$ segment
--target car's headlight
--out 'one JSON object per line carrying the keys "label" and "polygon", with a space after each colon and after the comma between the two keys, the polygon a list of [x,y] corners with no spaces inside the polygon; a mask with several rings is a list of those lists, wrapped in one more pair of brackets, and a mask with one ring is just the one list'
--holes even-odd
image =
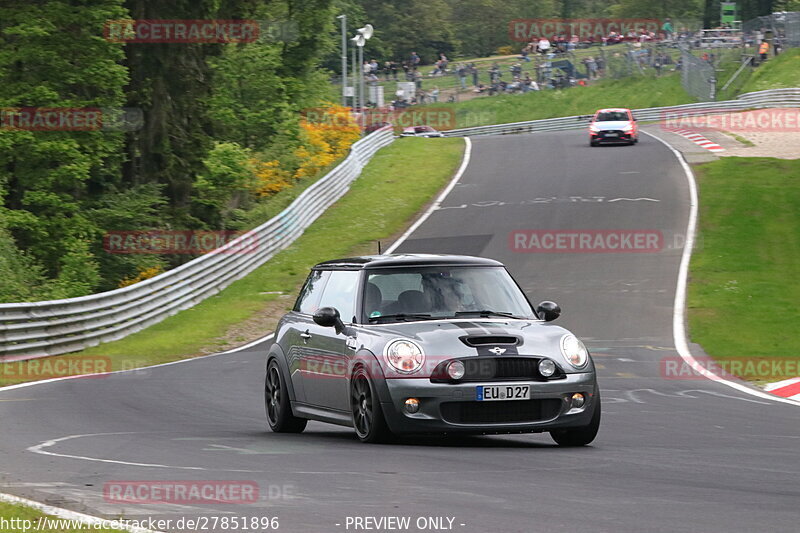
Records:
{"label": "car's headlight", "polygon": [[424,353],[421,347],[413,341],[405,339],[397,339],[388,343],[383,351],[388,363],[396,370],[405,373],[412,373],[417,371],[422,367],[425,358]]}
{"label": "car's headlight", "polygon": [[591,132],[597,132],[599,131],[599,127],[593,124],[592,123],[589,128]]}
{"label": "car's headlight", "polygon": [[561,339],[560,346],[562,354],[573,367],[580,368],[584,367],[588,362],[589,356],[588,351],[583,343],[573,334],[566,334]]}

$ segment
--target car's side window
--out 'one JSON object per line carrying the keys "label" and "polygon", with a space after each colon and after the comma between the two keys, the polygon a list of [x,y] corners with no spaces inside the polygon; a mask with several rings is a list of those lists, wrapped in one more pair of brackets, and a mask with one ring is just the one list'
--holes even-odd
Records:
{"label": "car's side window", "polygon": [[330,276],[325,286],[319,305],[319,307],[334,307],[339,311],[342,321],[347,322],[352,322],[355,314],[355,302],[358,285],[360,271],[331,271]]}
{"label": "car's side window", "polygon": [[328,271],[313,270],[309,275],[299,295],[294,308],[294,311],[306,314],[312,314],[320,307],[319,302],[324,286],[329,274]]}

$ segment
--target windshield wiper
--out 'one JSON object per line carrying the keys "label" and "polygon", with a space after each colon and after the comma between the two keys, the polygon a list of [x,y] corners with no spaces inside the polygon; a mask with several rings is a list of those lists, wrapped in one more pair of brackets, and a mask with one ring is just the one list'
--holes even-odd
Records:
{"label": "windshield wiper", "polygon": [[495,311],[491,310],[476,310],[474,311],[459,311],[454,314],[455,317],[473,315],[484,317],[497,316],[509,318],[522,318],[518,317],[512,313]]}
{"label": "windshield wiper", "polygon": [[369,317],[369,322],[376,321],[385,319],[408,320],[419,320],[432,319],[431,314],[415,313],[398,313],[394,314],[383,315],[374,317]]}

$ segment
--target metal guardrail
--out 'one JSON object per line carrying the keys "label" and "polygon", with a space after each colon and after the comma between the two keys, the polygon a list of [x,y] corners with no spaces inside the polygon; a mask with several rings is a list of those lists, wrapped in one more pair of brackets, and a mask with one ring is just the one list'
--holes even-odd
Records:
{"label": "metal guardrail", "polygon": [[[660,121],[669,114],[676,113],[683,115],[699,115],[775,107],[800,107],[800,88],[791,88],[787,89],[774,89],[744,94],[733,100],[713,102],[708,102],[631,110],[639,122]],[[586,128],[589,123],[589,118],[584,116],[569,116],[556,118],[450,130],[442,133],[447,137],[457,137],[487,135],[496,135]]]}
{"label": "metal guardrail", "polygon": [[0,304],[0,361],[24,360],[75,351],[101,343],[122,338],[154,324],[215,294],[261,265],[300,236],[310,224],[345,193],[377,150],[392,143],[395,138],[391,128],[383,128],[354,143],[347,158],[326,175],[308,188],[288,207],[272,219],[220,248],[155,277],[121,289],[69,299],[23,303]]}
{"label": "metal guardrail", "polygon": [[[24,303],[0,304],[0,361],[27,359],[71,352],[101,343],[122,338],[192,306],[213,295],[261,265],[300,236],[311,223],[344,194],[376,151],[394,141],[393,131],[387,128],[375,132],[354,144],[348,157],[327,175],[306,190],[280,214],[247,234],[214,251],[160,275],[122,289],[70,299]],[[663,120],[669,113],[679,113],[683,116],[774,107],[800,107],[800,88],[766,90],[742,95],[735,100],[640,109],[633,111],[638,120],[643,122]],[[556,118],[444,131],[446,137],[455,137],[566,130],[587,127],[589,118],[581,116]],[[236,251],[244,238],[257,244],[251,253]]]}

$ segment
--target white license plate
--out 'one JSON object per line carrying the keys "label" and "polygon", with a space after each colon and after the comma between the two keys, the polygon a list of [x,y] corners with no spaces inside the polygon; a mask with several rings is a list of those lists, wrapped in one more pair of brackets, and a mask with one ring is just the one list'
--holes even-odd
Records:
{"label": "white license plate", "polygon": [[529,385],[480,385],[476,387],[476,397],[477,401],[490,401],[527,400],[531,398],[531,391]]}
{"label": "white license plate", "polygon": [[616,133],[606,133],[605,136],[608,137],[618,137],[618,134]]}

